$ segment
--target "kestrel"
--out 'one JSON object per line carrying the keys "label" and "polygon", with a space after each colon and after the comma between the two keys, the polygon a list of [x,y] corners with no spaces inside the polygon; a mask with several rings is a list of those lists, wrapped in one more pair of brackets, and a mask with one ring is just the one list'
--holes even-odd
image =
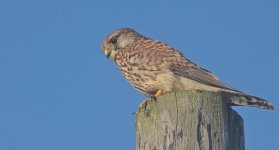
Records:
{"label": "kestrel", "polygon": [[[128,28],[121,28],[109,34],[104,40],[102,44],[102,49],[106,56],[114,61],[120,69],[123,75],[133,86],[136,89],[148,97],[157,97],[164,93],[174,91],[191,90],[191,89],[212,91],[217,92],[224,92],[230,94],[229,102],[233,105],[246,105],[269,109],[274,109],[271,103],[266,100],[253,96],[248,95],[221,82],[214,74],[192,62],[184,56],[179,51],[164,43],[163,42],[146,37],[132,29]],[[139,106],[143,107],[144,103]]]}

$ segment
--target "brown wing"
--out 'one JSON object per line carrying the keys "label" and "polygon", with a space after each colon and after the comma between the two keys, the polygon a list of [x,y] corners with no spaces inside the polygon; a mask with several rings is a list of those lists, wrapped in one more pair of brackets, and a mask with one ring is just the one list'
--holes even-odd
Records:
{"label": "brown wing", "polygon": [[241,93],[243,92],[241,92],[233,88],[232,88],[221,82],[218,79],[215,75],[192,62],[183,56],[183,54],[173,48],[162,42],[158,41],[150,40],[146,40],[148,41],[142,45],[150,45],[150,47],[148,46],[143,49],[148,49],[152,54],[150,55],[157,55],[157,58],[159,58],[168,64],[169,69],[175,74],[207,85],[219,88],[233,91]]}
{"label": "brown wing", "polygon": [[208,71],[198,66],[194,67],[188,67],[184,65],[176,64],[171,64],[170,66],[170,70],[176,74],[187,78],[201,83],[204,84],[215,87],[219,88],[233,91],[241,93],[241,92],[228,86],[225,84],[217,80],[213,74]]}
{"label": "brown wing", "polygon": [[172,72],[176,74],[187,78],[207,85],[219,88],[233,91],[237,92],[242,93],[242,92],[230,87],[227,85],[218,80],[218,78],[213,74],[209,71],[193,63],[189,60],[184,57],[180,52],[179,55],[177,59],[178,61],[170,61],[171,63],[169,67],[169,68]]}

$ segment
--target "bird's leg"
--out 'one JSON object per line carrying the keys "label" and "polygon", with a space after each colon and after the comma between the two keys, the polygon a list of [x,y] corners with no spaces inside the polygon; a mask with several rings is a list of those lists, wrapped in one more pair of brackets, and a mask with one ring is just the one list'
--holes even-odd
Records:
{"label": "bird's leg", "polygon": [[161,94],[162,96],[163,90],[158,90],[155,95],[156,98],[160,96]]}
{"label": "bird's leg", "polygon": [[163,90],[158,90],[155,95],[153,95],[152,94],[151,99],[144,100],[140,105],[139,108],[141,109],[145,109],[148,102],[152,101],[150,100],[155,100],[156,102],[158,96],[159,97],[163,92]]}
{"label": "bird's leg", "polygon": [[163,90],[158,90],[155,95],[153,95],[151,96],[151,100],[152,100],[156,101],[158,97],[162,94]]}

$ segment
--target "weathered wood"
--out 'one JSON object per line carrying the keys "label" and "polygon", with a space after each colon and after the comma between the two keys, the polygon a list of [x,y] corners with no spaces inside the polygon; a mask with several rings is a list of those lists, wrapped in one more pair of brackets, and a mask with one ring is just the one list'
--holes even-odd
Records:
{"label": "weathered wood", "polygon": [[224,102],[225,101],[221,93],[217,93],[204,91],[186,91],[182,92],[178,92],[168,93],[161,96],[156,100],[148,104],[145,110],[138,111],[136,114],[136,149],[139,150],[244,150],[244,134],[243,121],[241,117]]}

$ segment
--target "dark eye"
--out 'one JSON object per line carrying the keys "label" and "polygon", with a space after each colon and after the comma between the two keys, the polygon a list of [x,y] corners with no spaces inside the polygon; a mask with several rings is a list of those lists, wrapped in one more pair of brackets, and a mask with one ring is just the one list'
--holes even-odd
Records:
{"label": "dark eye", "polygon": [[117,39],[113,38],[112,40],[111,38],[111,43],[114,44],[118,43],[117,42]]}

